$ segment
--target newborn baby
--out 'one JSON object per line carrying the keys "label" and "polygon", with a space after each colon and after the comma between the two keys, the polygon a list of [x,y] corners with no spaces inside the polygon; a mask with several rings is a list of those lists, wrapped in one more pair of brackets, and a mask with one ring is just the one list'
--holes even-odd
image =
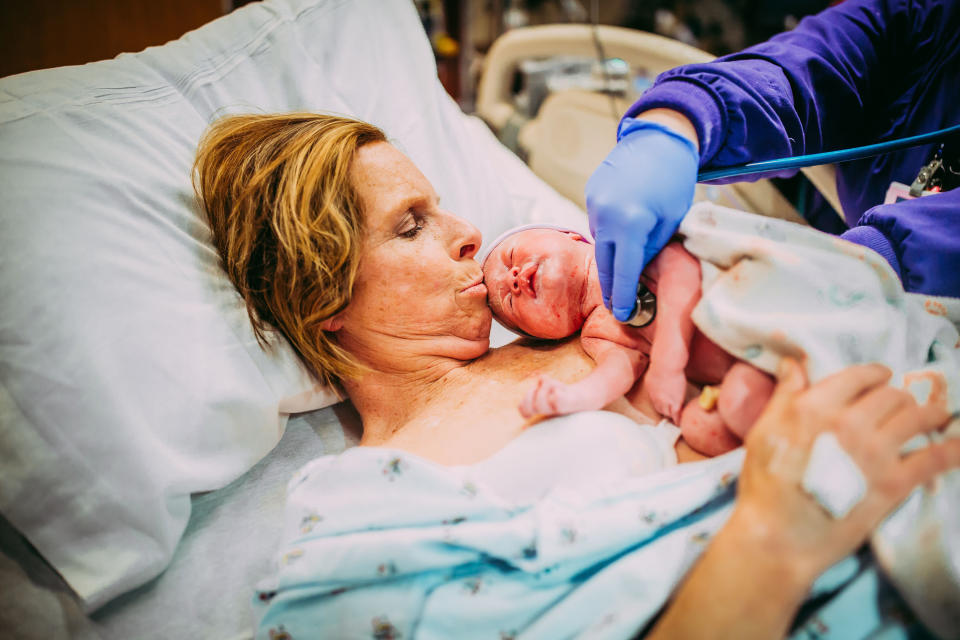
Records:
{"label": "newborn baby", "polygon": [[[592,243],[577,232],[554,227],[529,225],[509,231],[495,241],[481,260],[490,308],[499,322],[513,331],[538,338],[561,339],[580,330],[582,348],[597,364],[590,376],[570,385],[540,375],[519,406],[523,416],[567,414],[576,411],[600,409],[629,391],[639,377],[645,373],[644,386],[656,411],[680,426],[685,442],[705,455],[717,455],[738,446],[772,394],[774,382],[770,376],[723,351],[695,328],[690,315],[701,294],[700,262],[677,242],[670,242],[648,266],[640,279],[658,297],[655,321],[641,329],[620,324],[603,305]],[[688,381],[705,386],[699,397],[687,401]]]}

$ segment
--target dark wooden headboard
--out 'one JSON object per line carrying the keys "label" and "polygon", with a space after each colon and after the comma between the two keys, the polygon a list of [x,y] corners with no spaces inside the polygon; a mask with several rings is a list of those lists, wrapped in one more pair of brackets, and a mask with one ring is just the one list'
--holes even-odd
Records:
{"label": "dark wooden headboard", "polygon": [[228,12],[243,2],[231,0],[0,0],[0,77],[42,68],[84,63],[113,57],[122,52],[138,51],[148,46],[163,44]]}

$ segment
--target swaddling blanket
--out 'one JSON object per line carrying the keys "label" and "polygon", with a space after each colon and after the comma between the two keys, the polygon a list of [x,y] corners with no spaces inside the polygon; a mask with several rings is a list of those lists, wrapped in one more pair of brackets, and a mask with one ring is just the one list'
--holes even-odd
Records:
{"label": "swaddling blanket", "polygon": [[[882,362],[893,370],[892,384],[909,389],[919,402],[942,402],[955,417],[943,437],[960,435],[960,341],[956,324],[960,319],[960,300],[905,293],[896,274],[879,254],[858,245],[794,224],[704,203],[693,207],[679,227],[686,248],[700,259],[703,273],[702,297],[692,315],[696,326],[707,336],[730,353],[773,374],[783,356],[800,358],[811,383],[854,363]],[[873,535],[872,546],[882,567],[924,622],[942,637],[960,637],[960,471],[942,475],[932,491],[917,490]],[[922,446],[928,439],[919,435],[907,447]],[[827,486],[837,478],[824,478]]]}
{"label": "swaddling blanket", "polygon": [[811,383],[854,363],[882,362],[894,372],[892,384],[909,388],[921,403],[929,398],[944,402],[951,413],[960,410],[960,341],[955,323],[960,321],[960,300],[905,293],[896,274],[880,255],[863,247],[802,226],[702,202],[691,209],[679,228],[685,248],[700,259],[703,273],[702,297],[693,314],[694,323],[705,335],[732,354],[772,374],[784,355],[801,359]]}

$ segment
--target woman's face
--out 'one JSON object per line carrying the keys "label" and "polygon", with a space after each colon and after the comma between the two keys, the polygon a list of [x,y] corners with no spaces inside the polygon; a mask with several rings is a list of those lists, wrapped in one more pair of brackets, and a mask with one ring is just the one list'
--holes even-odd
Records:
{"label": "woman's face", "polygon": [[584,321],[582,306],[593,249],[579,234],[549,229],[532,229],[511,235],[496,247],[486,260],[483,269],[489,295],[489,304],[499,321],[511,328],[521,330],[533,336],[556,339],[568,336],[580,329]]}
{"label": "woman's face", "polygon": [[486,303],[487,292],[479,264],[473,259],[481,242],[480,232],[469,223],[440,208],[437,195],[428,181],[409,159],[387,142],[366,144],[358,150],[351,167],[351,179],[360,197],[364,218],[365,232],[358,271],[350,303],[341,315],[342,323],[338,336],[341,345],[362,359],[375,362],[384,355],[402,357],[405,352],[434,354],[465,360],[478,357],[488,350],[491,315]]}

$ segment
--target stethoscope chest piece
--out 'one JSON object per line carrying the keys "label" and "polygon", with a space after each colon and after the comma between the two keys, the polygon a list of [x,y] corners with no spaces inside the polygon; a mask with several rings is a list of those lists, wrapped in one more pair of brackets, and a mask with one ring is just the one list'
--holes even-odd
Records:
{"label": "stethoscope chest piece", "polygon": [[637,291],[637,302],[632,316],[624,323],[634,327],[643,327],[648,325],[655,319],[656,313],[656,297],[643,283],[639,283]]}

